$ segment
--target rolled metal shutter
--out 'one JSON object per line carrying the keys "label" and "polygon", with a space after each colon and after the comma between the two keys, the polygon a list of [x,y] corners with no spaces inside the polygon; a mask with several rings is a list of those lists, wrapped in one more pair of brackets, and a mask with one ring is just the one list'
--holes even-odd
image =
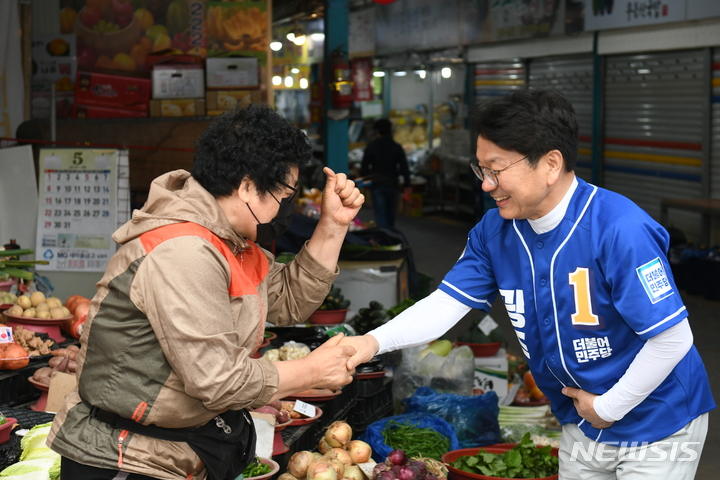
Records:
{"label": "rolled metal shutter", "polygon": [[524,62],[519,59],[512,59],[507,61],[501,61],[475,64],[474,71],[475,104],[478,105],[504,95],[509,92],[525,85],[526,81],[526,70]]}
{"label": "rolled metal shutter", "polygon": [[528,70],[529,86],[534,88],[541,87],[548,87],[556,89],[566,96],[575,109],[579,125],[579,152],[575,171],[577,176],[589,182],[591,181],[591,151],[592,129],[593,85],[593,55],[538,58],[529,60]]}
{"label": "rolled metal shutter", "polygon": [[720,199],[720,48],[715,48],[713,54],[712,79],[712,124],[711,139],[710,194],[711,198]]}
{"label": "rolled metal shutter", "polygon": [[[703,50],[686,50],[637,55],[608,56],[606,60],[604,142],[604,186],[631,199],[655,219],[660,221],[660,199],[665,198],[696,198],[701,196],[703,132],[707,127],[703,121],[703,113],[708,101],[702,94],[709,79],[704,78]],[[700,238],[701,215],[672,209],[669,213],[669,224],[679,229],[689,238]]]}

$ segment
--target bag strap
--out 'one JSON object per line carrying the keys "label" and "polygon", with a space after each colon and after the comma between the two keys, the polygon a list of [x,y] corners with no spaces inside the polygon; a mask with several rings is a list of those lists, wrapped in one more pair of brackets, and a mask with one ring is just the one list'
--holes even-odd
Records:
{"label": "bag strap", "polygon": [[83,404],[90,409],[90,417],[106,423],[115,429],[125,430],[145,436],[162,440],[178,442],[187,442],[190,434],[190,428],[165,428],[152,425],[143,425],[132,420],[120,416],[120,415],[103,410],[82,399]]}

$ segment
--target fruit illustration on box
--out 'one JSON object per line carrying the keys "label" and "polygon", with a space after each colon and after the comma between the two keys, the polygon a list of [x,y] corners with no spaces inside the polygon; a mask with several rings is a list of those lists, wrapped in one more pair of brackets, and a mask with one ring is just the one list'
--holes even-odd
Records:
{"label": "fruit illustration on box", "polygon": [[[65,6],[60,16],[61,31],[67,33],[75,33],[77,38],[78,62],[79,66],[130,71],[144,71],[147,55],[165,50],[178,54],[206,55],[204,33],[204,8],[190,10],[190,2],[186,0],[76,0],[75,6],[78,10]],[[60,44],[53,47],[53,54],[61,50]]]}

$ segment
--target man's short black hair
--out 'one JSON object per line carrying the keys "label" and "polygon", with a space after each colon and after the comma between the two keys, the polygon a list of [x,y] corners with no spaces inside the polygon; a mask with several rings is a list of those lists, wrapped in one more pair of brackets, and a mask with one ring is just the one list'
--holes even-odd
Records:
{"label": "man's short black hair", "polygon": [[391,136],[392,132],[392,125],[390,121],[385,118],[381,118],[374,122],[373,128],[379,135],[384,137]]}
{"label": "man's short black hair", "polygon": [[291,168],[295,165],[299,168],[311,158],[311,147],[305,134],[266,105],[252,105],[245,109],[239,107],[221,115],[203,131],[196,143],[192,175],[202,186],[216,198],[230,196],[246,176],[252,180],[261,194],[277,191],[289,177]]}
{"label": "man's short black hair", "polygon": [[545,88],[516,90],[499,99],[487,103],[478,108],[475,115],[473,126],[476,133],[505,150],[514,151],[526,156],[531,165],[536,165],[540,158],[551,150],[556,149],[562,153],[566,171],[574,171],[578,152],[578,125],[576,115],[571,103],[557,90]]}

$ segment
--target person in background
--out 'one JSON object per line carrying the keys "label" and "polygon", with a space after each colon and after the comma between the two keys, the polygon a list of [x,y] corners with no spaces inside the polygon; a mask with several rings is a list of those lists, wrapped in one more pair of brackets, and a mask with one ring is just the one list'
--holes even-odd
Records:
{"label": "person in background", "polygon": [[436,291],[384,325],[363,336],[342,339],[357,350],[347,367],[351,369],[380,353],[423,344],[441,336],[474,307],[487,312],[500,294],[538,387],[549,398],[553,412],[562,425],[559,478],[565,480],[637,480],[649,478],[694,479],[708,428],[708,412],[715,408],[706,370],[693,342],[688,313],[667,264],[669,233],[643,210],[623,196],[584,182],[574,174],[578,145],[578,125],[572,104],[556,90],[524,88],[483,106],[476,117],[477,157],[470,166],[499,207],[488,211],[470,233],[464,252]]}
{"label": "person in background", "polygon": [[326,168],[321,217],[312,236],[290,264],[275,263],[273,255],[258,246],[282,235],[294,210],[299,167],[310,158],[311,148],[304,134],[267,106],[252,106],[223,113],[202,133],[197,143],[192,173],[180,169],[154,179],[146,204],[112,236],[121,247],[111,259],[93,297],[77,360],[78,388],[67,396],[53,423],[47,444],[62,456],[62,479],[111,479],[220,480],[236,478],[255,457],[255,432],[247,409],[259,407],[312,387],[335,389],[352,381],[353,371],[345,368],[354,348],[338,345],[342,335],[335,336],[302,359],[273,362],[266,358],[253,358],[264,338],[266,321],[280,326],[304,322],[324,299],[338,273],[337,260],[347,230],[365,198],[346,176]]}
{"label": "person in background", "polygon": [[376,223],[378,227],[394,227],[399,194],[398,181],[399,175],[403,176],[404,193],[407,199],[411,194],[409,169],[405,153],[401,146],[392,139],[392,125],[390,121],[384,118],[376,121],[373,127],[376,138],[366,147],[362,161],[360,175],[371,182],[370,189]]}

